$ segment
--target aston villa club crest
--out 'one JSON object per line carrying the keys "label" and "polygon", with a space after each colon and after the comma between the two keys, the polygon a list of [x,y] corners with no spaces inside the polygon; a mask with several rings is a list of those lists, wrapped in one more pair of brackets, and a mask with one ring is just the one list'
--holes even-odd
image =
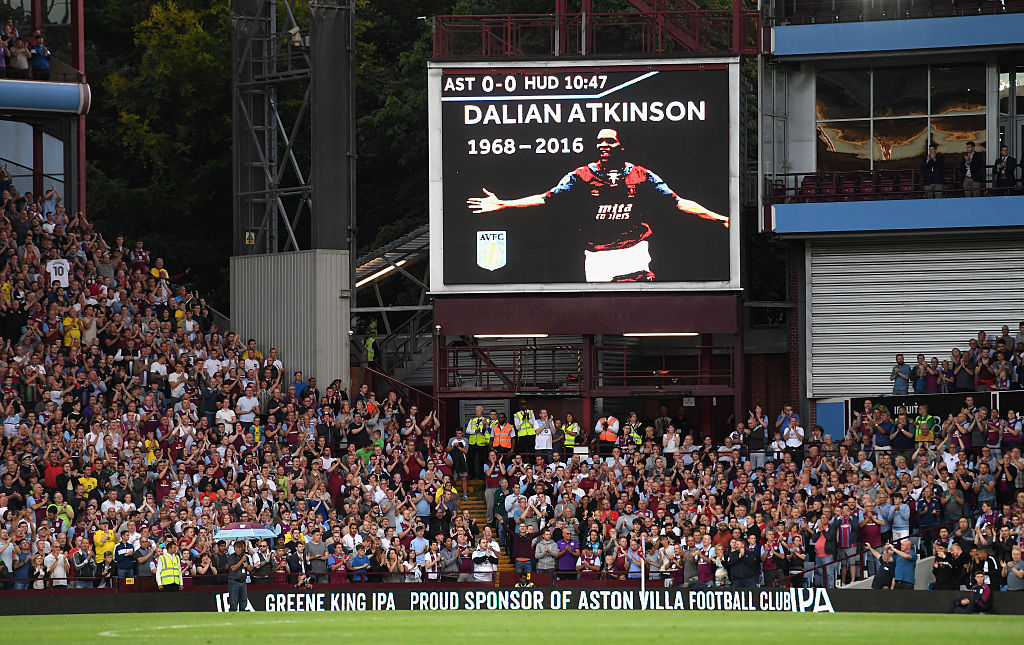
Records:
{"label": "aston villa club crest", "polygon": [[477,239],[477,249],[476,253],[478,266],[489,271],[493,271],[505,266],[507,256],[506,231],[479,231],[476,233]]}

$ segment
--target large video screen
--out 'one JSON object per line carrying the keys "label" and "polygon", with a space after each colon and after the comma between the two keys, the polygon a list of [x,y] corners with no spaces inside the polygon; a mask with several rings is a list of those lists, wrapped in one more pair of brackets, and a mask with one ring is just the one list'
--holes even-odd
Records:
{"label": "large video screen", "polygon": [[431,187],[431,290],[453,292],[678,289],[738,289],[738,66],[734,59],[699,62],[551,62],[517,66],[432,64],[430,69]]}

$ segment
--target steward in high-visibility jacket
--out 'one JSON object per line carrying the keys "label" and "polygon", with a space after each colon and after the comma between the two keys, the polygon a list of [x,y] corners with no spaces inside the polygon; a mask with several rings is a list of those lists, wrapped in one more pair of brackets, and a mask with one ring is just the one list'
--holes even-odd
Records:
{"label": "steward in high-visibility jacket", "polygon": [[166,546],[165,551],[158,557],[156,574],[158,589],[162,591],[176,591],[180,589],[182,585],[182,577],[181,562],[180,558],[177,554],[177,545],[174,541],[169,541]]}
{"label": "steward in high-visibility jacket", "polygon": [[578,423],[567,419],[563,429],[565,435],[564,448],[570,449],[575,447],[577,438],[579,438],[582,442],[582,438],[580,435],[581,429]]}
{"label": "steward in high-visibility jacket", "polygon": [[535,419],[534,412],[530,409],[523,409],[514,414],[515,427],[517,428],[519,437],[535,435],[535,429],[533,423]]}
{"label": "steward in high-visibility jacket", "polygon": [[369,330],[365,330],[363,344],[366,357],[366,363],[369,365],[375,362],[376,347],[377,343],[376,339],[372,337]]}
{"label": "steward in high-visibility jacket", "polygon": [[514,414],[514,424],[518,432],[517,452],[522,453],[530,453],[534,452],[536,429],[534,426],[535,416],[532,409],[526,408],[524,403],[524,408]]}
{"label": "steward in high-visibility jacket", "polygon": [[487,446],[490,442],[490,425],[489,420],[482,416],[478,416],[471,419],[467,425],[466,433],[469,437],[469,444],[472,446]]}
{"label": "steward in high-visibility jacket", "polygon": [[511,451],[515,434],[515,427],[506,421],[503,423],[500,421],[491,428],[492,444],[493,447],[501,451]]}
{"label": "steward in high-visibility jacket", "polygon": [[613,443],[617,441],[620,427],[619,421],[616,417],[609,415],[609,416],[600,418],[595,425],[595,431],[598,435],[600,441]]}

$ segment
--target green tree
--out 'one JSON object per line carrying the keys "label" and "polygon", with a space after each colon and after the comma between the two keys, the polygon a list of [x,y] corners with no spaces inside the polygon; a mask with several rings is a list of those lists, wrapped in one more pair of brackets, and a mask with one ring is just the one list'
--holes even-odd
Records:
{"label": "green tree", "polygon": [[92,38],[100,63],[100,93],[106,104],[91,128],[91,144],[99,140],[90,175],[89,202],[96,221],[105,233],[120,232],[143,239],[159,255],[165,255],[173,270],[192,266],[202,290],[220,305],[226,300],[226,260],[231,250],[231,113],[229,1],[204,2],[189,0],[125,3],[126,20],[116,18],[118,3],[99,1],[93,11],[114,21],[107,40],[101,43]]}

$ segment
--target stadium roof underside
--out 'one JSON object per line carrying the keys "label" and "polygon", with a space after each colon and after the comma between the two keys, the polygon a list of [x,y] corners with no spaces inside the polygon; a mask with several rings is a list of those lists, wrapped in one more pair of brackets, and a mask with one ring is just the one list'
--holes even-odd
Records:
{"label": "stadium roof underside", "polygon": [[[427,257],[429,250],[429,225],[423,225],[383,246],[360,257],[356,260],[355,281],[355,289],[360,290],[372,286],[376,288],[377,282],[396,273],[402,274],[423,291],[427,291],[426,276],[421,278],[408,271],[411,265]],[[366,311],[415,311],[432,309],[431,305],[392,306],[388,307],[379,302],[379,307],[353,309],[353,312]]]}

